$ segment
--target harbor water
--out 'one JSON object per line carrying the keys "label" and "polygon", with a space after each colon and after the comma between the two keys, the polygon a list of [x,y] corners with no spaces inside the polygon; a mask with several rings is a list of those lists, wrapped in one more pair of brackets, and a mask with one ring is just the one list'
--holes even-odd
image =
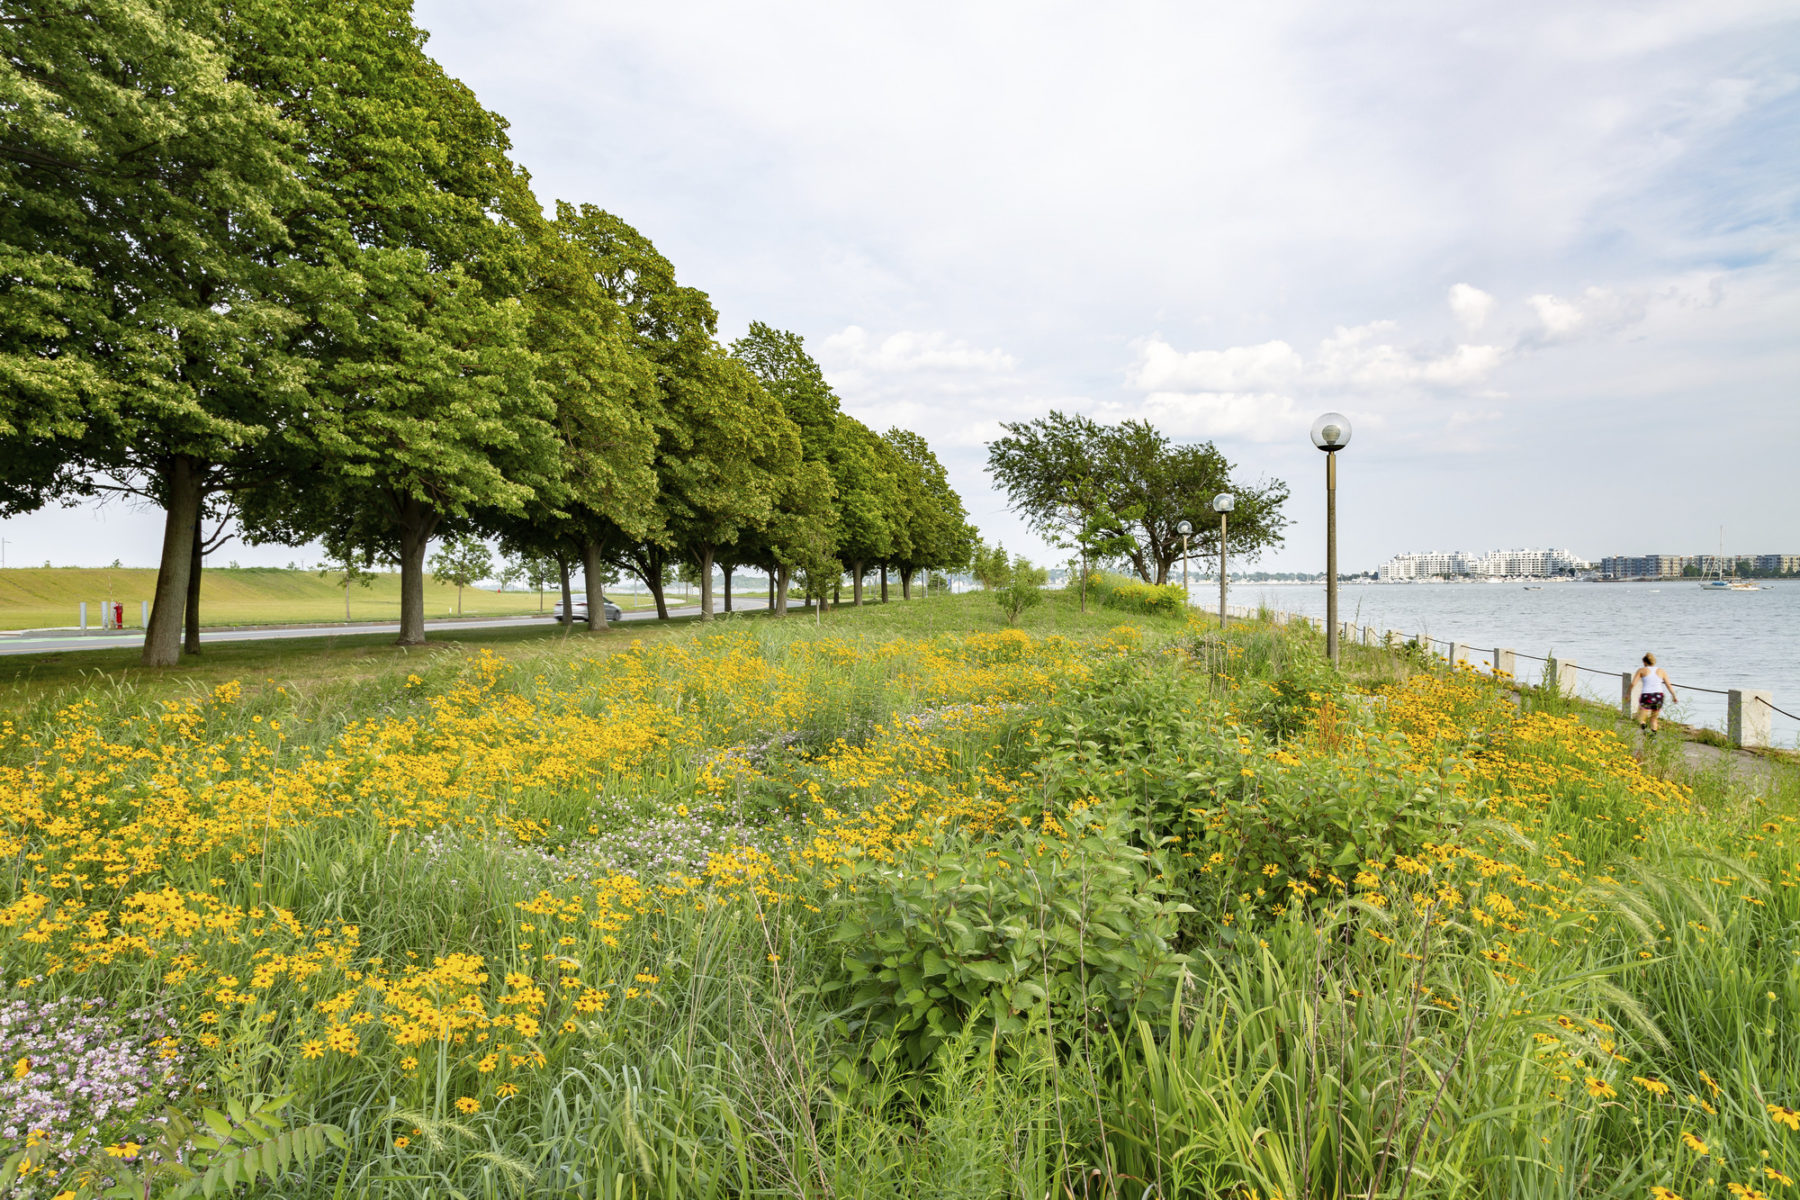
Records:
{"label": "harbor water", "polygon": [[[1680,703],[1664,711],[1674,721],[1724,729],[1728,688],[1755,688],[1768,691],[1775,707],[1800,715],[1800,581],[1768,581],[1757,591],[1704,590],[1694,579],[1648,583],[1547,582],[1538,588],[1515,582],[1475,583],[1339,584],[1339,620],[1471,646],[1470,662],[1490,668],[1493,647],[1519,651],[1519,675],[1531,682],[1539,676],[1543,664],[1523,656],[1556,656],[1586,669],[1579,674],[1582,695],[1617,704],[1620,672],[1634,671],[1646,651],[1654,652],[1673,684]],[[1325,608],[1324,584],[1247,583],[1230,587],[1229,603],[1322,618]],[[1776,712],[1773,721],[1773,744],[1790,748],[1800,744],[1800,722]],[[1189,581],[1193,602],[1211,609],[1217,603],[1217,579]]]}

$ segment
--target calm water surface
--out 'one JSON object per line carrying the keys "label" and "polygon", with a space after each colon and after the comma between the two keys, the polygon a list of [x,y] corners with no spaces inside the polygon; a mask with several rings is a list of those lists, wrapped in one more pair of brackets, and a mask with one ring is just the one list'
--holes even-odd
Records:
{"label": "calm water surface", "polygon": [[[1548,583],[1536,591],[1517,583],[1339,585],[1339,613],[1342,620],[1470,644],[1472,661],[1491,663],[1491,647],[1507,647],[1541,657],[1552,652],[1583,667],[1614,673],[1634,670],[1644,652],[1654,651],[1681,698],[1680,706],[1667,710],[1676,720],[1723,728],[1726,698],[1693,689],[1761,688],[1770,692],[1774,705],[1800,715],[1800,581],[1766,582],[1758,592],[1710,592],[1686,580],[1657,583]],[[1246,584],[1230,588],[1231,605],[1259,605],[1308,616],[1324,616],[1324,585]],[[1579,677],[1584,695],[1617,702],[1618,681],[1583,671]],[[1793,747],[1800,739],[1800,722],[1775,714],[1774,731],[1776,743]],[[1217,582],[1194,582],[1191,590],[1198,604],[1216,604]],[[1519,674],[1535,680],[1542,664],[1520,657]]]}

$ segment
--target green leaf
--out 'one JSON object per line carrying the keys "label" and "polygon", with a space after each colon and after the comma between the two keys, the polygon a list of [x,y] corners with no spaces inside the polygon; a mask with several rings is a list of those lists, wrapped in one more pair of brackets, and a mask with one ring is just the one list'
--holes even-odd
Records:
{"label": "green leaf", "polygon": [[1003,983],[1010,977],[1010,973],[999,963],[988,960],[975,960],[961,964],[961,969],[967,974],[972,975],[988,983]]}
{"label": "green leaf", "polygon": [[201,1118],[220,1143],[230,1143],[234,1137],[234,1131],[231,1125],[224,1116],[215,1110],[209,1108],[201,1110]]}

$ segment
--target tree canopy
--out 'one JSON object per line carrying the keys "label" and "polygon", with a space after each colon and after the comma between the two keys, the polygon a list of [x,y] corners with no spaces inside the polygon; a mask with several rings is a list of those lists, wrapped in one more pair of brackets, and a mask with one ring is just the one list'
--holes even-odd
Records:
{"label": "tree canopy", "polygon": [[1084,416],[1053,412],[1041,419],[1002,425],[1007,434],[988,445],[988,470],[1007,492],[1010,506],[1045,536],[1068,544],[1103,546],[1116,553],[1146,582],[1164,584],[1183,551],[1179,522],[1189,520],[1195,532],[1188,540],[1189,554],[1217,554],[1218,521],[1210,506],[1213,495],[1228,491],[1237,496],[1228,534],[1230,552],[1249,562],[1282,541],[1287,520],[1282,511],[1289,490],[1281,480],[1234,481],[1232,464],[1211,442],[1180,446],[1144,421],[1130,420],[1109,427]]}

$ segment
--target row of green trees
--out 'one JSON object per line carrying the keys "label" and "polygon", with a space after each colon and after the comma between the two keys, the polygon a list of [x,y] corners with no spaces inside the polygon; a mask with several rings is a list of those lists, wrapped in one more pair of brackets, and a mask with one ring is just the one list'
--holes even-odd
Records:
{"label": "row of green trees", "polygon": [[195,613],[207,520],[233,513],[248,540],[324,543],[336,558],[397,563],[403,576],[402,643],[423,640],[423,562],[432,539],[473,532],[586,569],[591,623],[604,624],[599,582],[610,567],[636,573],[657,595],[671,560],[696,564],[709,616],[714,564],[771,571],[784,598],[796,571],[814,588],[878,568],[898,570],[903,592],[918,569],[965,562],[971,538],[960,502],[924,440],[898,430],[879,436],[845,414],[797,336],[759,324],[728,349],[716,339],[716,311],[635,228],[592,205],[560,203],[546,216],[510,152],[506,123],[430,58],[404,0],[319,5],[292,0],[18,1],[0,29],[0,513],[114,490],[158,506],[167,514],[145,663],[179,660],[184,613]]}

